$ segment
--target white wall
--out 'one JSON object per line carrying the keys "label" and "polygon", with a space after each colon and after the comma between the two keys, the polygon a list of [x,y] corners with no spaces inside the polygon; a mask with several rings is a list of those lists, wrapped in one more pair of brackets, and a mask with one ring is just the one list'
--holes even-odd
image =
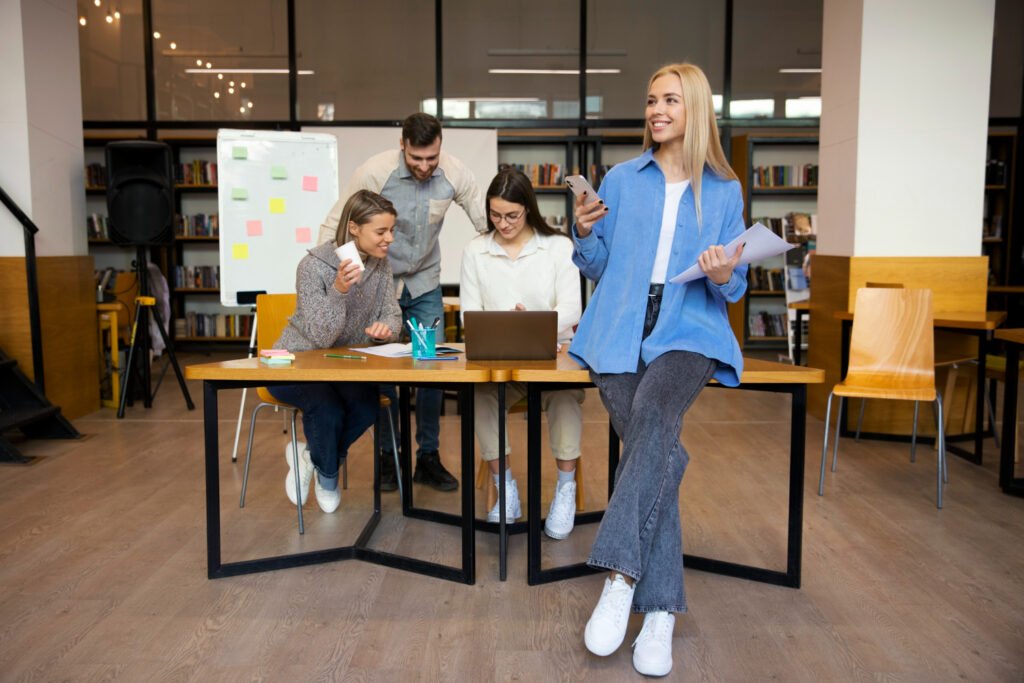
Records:
{"label": "white wall", "polygon": [[[40,229],[36,237],[36,251],[39,256],[83,255],[87,253],[85,223],[84,167],[77,14],[75,0],[20,0],[0,3],[0,35],[5,66],[0,81],[4,95],[0,108],[1,137],[4,153],[0,161],[0,183]],[[24,256],[24,245],[21,227],[5,208],[0,210],[0,256]]]}

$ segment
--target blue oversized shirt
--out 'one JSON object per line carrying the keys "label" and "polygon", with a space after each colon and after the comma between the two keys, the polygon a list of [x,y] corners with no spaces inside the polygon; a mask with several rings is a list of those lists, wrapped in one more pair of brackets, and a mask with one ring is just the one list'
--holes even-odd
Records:
{"label": "blue oversized shirt", "polygon": [[[719,286],[704,277],[685,284],[670,284],[666,279],[658,321],[652,333],[641,342],[651,275],[658,243],[665,200],[665,178],[650,149],[639,157],[615,166],[604,178],[599,194],[609,208],[608,215],[596,223],[590,235],[582,239],[573,231],[575,247],[573,260],[584,275],[598,284],[583,315],[568,353],[598,374],[636,372],[639,357],[647,364],[668,351],[693,351],[719,362],[713,377],[726,386],[738,386],[743,364],[741,351],[729,324],[726,302],[737,302],[745,293],[747,265],[736,267],[728,283]],[[669,279],[695,263],[699,254],[712,245],[726,244],[744,231],[742,192],[738,181],[722,179],[706,167],[702,176],[702,227],[698,227],[692,184],[682,193],[667,274]]]}

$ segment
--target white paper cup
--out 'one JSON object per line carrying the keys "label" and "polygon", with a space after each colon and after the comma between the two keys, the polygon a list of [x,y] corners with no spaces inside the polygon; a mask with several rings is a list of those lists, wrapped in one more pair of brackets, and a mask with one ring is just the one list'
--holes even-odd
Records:
{"label": "white paper cup", "polygon": [[354,242],[350,241],[335,249],[335,253],[341,262],[347,259],[358,265],[360,271],[366,270]]}

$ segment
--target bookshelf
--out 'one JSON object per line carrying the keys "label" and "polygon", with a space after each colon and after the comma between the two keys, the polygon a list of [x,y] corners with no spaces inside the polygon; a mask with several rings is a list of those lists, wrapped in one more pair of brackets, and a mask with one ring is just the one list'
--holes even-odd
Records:
{"label": "bookshelf", "polygon": [[818,163],[818,138],[807,134],[763,134],[734,136],[731,140],[732,165],[740,180],[744,197],[745,221],[748,226],[759,221],[798,247],[783,255],[752,264],[748,273],[748,291],[744,300],[730,308],[730,320],[743,348],[788,349],[792,355],[793,327],[796,323],[795,313],[787,304],[808,300],[811,292],[799,267],[816,230]]}
{"label": "bookshelf", "polygon": [[982,254],[989,257],[989,285],[1002,286],[1020,283],[1023,274],[1019,272],[1019,261],[1013,258],[1014,249],[1019,252],[1022,236],[1014,235],[1011,229],[1014,192],[1013,172],[1015,161],[1016,135],[1010,132],[993,132],[989,133],[987,145],[984,199],[982,222]]}
{"label": "bookshelf", "polygon": [[[149,259],[159,266],[167,281],[171,305],[170,330],[176,342],[248,343],[251,329],[251,315],[219,304],[219,228],[217,218],[216,143],[213,138],[164,140],[171,146],[175,178],[175,240],[169,247],[153,248]],[[85,142],[87,223],[89,250],[97,270],[112,268],[118,271],[131,271],[135,251],[110,242],[106,228],[106,189],[101,182],[106,177],[104,146],[111,140],[86,138]]]}

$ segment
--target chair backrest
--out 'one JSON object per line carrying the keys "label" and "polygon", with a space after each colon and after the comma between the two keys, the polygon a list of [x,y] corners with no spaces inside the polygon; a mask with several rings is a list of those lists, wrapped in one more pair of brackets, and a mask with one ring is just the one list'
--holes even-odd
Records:
{"label": "chair backrest", "polygon": [[257,296],[257,348],[261,350],[271,348],[280,336],[287,324],[290,317],[294,314],[296,306],[296,294],[262,294]]}
{"label": "chair backrest", "polygon": [[847,380],[858,384],[857,378],[872,384],[883,382],[893,388],[905,388],[934,387],[934,336],[931,289],[862,288],[857,290]]}

